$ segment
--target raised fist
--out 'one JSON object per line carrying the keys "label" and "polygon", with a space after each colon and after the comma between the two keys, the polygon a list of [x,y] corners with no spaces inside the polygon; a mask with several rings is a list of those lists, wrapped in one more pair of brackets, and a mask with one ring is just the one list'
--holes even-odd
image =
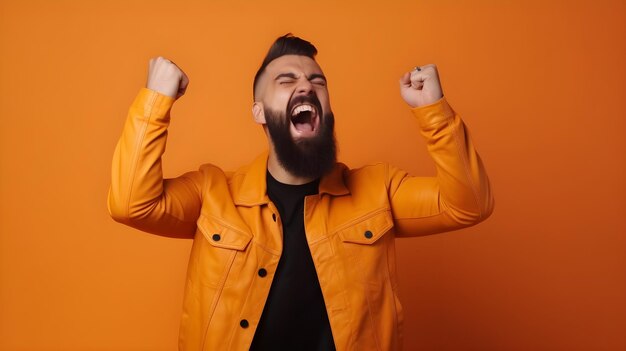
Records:
{"label": "raised fist", "polygon": [[161,56],[149,60],[149,69],[146,87],[167,96],[177,99],[183,96],[189,83],[189,79],[183,71],[171,61]]}
{"label": "raised fist", "polygon": [[436,102],[443,97],[442,88],[440,82],[436,65],[432,64],[414,68],[413,70],[404,74],[400,80],[400,87],[401,95],[407,104],[408,104],[412,107],[418,107],[428,105]]}

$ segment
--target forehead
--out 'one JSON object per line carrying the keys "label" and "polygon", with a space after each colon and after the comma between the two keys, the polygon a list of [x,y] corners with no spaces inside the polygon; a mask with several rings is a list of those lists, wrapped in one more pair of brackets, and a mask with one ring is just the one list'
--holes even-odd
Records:
{"label": "forehead", "polygon": [[291,72],[296,74],[301,73],[309,74],[314,73],[322,73],[320,66],[311,58],[307,56],[293,55],[284,55],[274,60],[267,65],[266,70],[267,75],[272,79],[277,75],[283,73]]}

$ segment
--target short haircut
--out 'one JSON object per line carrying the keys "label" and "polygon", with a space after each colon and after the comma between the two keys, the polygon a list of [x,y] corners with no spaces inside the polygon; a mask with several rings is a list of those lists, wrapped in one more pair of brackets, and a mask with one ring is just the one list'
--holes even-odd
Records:
{"label": "short haircut", "polygon": [[314,45],[307,41],[295,36],[290,33],[288,33],[278,38],[277,38],[270,48],[254,78],[253,89],[253,96],[256,101],[257,82],[269,63],[278,58],[285,55],[295,55],[306,56],[314,60],[317,53],[317,50]]}

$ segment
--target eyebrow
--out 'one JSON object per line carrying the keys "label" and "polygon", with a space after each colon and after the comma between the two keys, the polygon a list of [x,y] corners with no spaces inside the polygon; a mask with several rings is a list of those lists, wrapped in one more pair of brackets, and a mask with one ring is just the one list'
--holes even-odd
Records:
{"label": "eyebrow", "polygon": [[[295,73],[290,72],[288,73],[282,73],[276,76],[275,80],[282,78],[298,79]],[[315,73],[310,75],[307,78],[309,81],[314,79],[319,78],[323,79],[326,83],[326,78],[323,74]]]}

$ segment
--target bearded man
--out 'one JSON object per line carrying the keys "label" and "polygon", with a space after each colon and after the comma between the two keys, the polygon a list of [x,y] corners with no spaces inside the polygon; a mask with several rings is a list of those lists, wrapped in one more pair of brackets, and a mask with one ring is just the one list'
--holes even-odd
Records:
{"label": "bearded man", "polygon": [[254,121],[264,127],[270,150],[236,172],[225,172],[210,163],[174,179],[163,179],[161,165],[172,104],[185,93],[189,80],[180,68],[162,56],[151,60],[146,88],[142,89],[132,105],[113,159],[112,182],[108,199],[109,211],[115,220],[147,232],[168,236],[193,238],[180,328],[179,349],[185,350],[396,350],[401,348],[403,310],[397,296],[398,287],[394,246],[395,238],[425,235],[471,226],[487,218],[493,210],[493,200],[485,170],[462,121],[444,98],[435,65],[424,65],[405,73],[400,80],[400,94],[413,112],[437,169],[436,177],[415,177],[384,163],[352,169],[336,161],[333,114],[330,105],[326,78],[315,60],[317,50],[311,43],[289,34],[278,38],[272,45],[254,79],[252,112]]}

